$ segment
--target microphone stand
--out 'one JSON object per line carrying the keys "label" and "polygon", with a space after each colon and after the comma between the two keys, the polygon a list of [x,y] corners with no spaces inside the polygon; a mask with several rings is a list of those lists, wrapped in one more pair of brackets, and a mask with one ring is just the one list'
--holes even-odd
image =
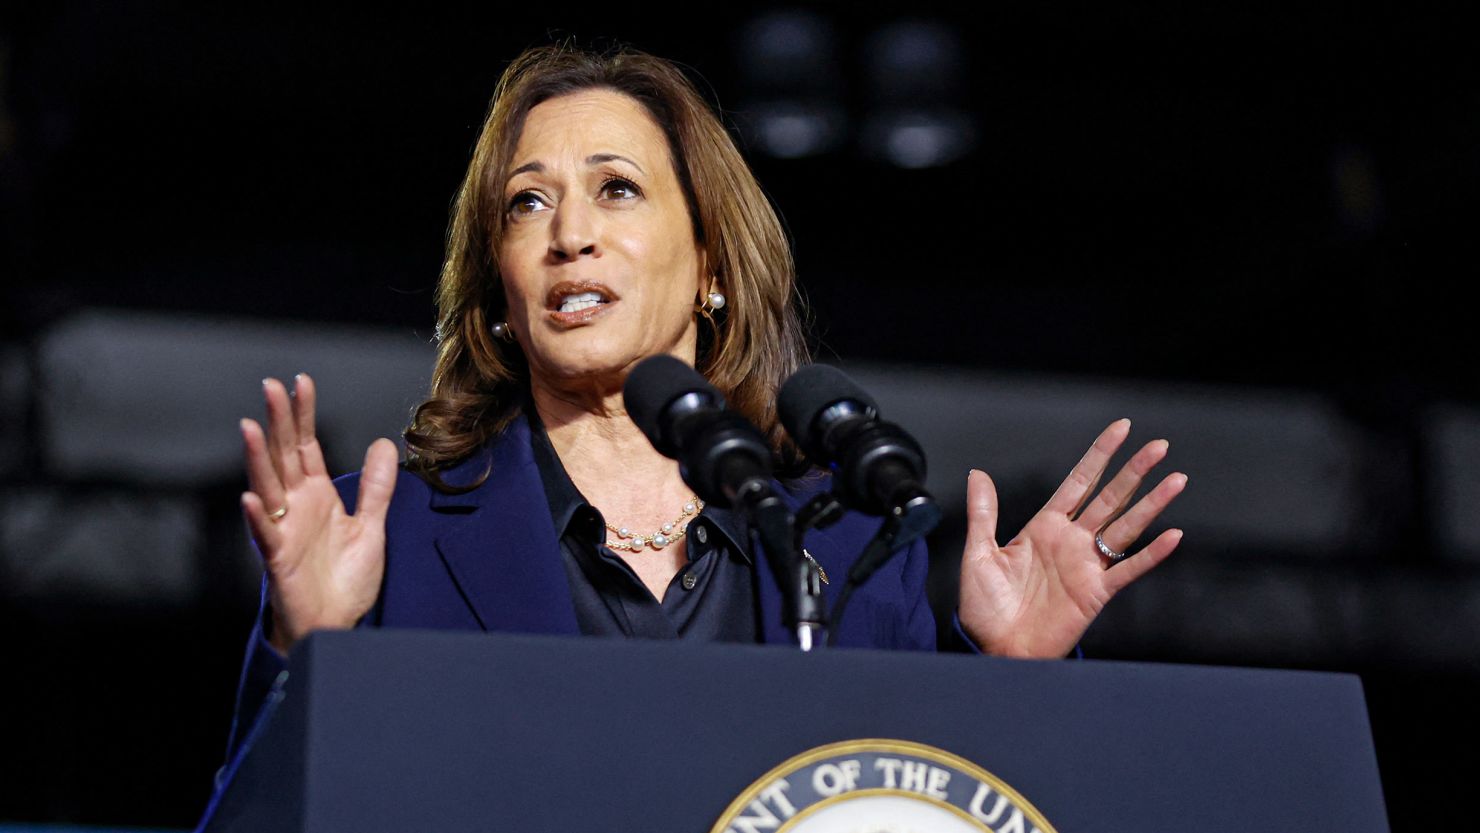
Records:
{"label": "microphone stand", "polygon": [[758,538],[767,560],[775,576],[783,596],[783,623],[792,630],[802,651],[807,652],[824,647],[827,643],[827,615],[820,574],[816,565],[801,556],[800,536],[805,527],[798,528],[796,517],[765,480],[754,478],[744,483],[735,495],[734,505],[741,507]]}

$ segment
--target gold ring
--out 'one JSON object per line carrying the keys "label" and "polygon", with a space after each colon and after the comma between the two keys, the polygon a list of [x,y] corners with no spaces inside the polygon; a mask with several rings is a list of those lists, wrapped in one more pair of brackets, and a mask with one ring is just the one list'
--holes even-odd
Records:
{"label": "gold ring", "polygon": [[275,523],[279,522],[286,514],[288,510],[286,503],[280,508],[267,516],[269,520]]}

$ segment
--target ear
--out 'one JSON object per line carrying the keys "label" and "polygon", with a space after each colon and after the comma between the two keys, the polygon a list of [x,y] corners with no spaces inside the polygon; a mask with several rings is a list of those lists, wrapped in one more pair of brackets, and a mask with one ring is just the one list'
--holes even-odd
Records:
{"label": "ear", "polygon": [[[707,250],[702,246],[698,246],[698,283],[695,301],[701,303],[708,292],[716,290],[720,286],[716,273],[710,268]],[[723,292],[723,288],[717,290]]]}

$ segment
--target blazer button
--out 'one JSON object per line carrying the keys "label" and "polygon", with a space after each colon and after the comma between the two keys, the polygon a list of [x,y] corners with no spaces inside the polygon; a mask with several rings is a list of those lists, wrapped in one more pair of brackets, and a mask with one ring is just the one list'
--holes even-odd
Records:
{"label": "blazer button", "polygon": [[697,577],[691,573],[686,573],[682,579],[682,585],[685,590],[691,590],[697,585]]}
{"label": "blazer button", "polygon": [[703,524],[697,526],[694,534],[698,542],[702,544],[707,543],[708,536],[707,529]]}

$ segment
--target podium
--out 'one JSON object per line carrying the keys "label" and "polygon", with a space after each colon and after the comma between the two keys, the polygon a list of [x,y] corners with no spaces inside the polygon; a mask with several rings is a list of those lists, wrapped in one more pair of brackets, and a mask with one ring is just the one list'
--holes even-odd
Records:
{"label": "podium", "polygon": [[[1349,675],[1093,661],[1038,661],[850,650],[805,653],[778,647],[386,630],[317,634],[300,645],[202,822],[203,831],[355,831],[655,831],[667,833],[708,832],[736,799],[785,760],[819,746],[857,739],[895,739],[936,747],[975,764],[1027,799],[1057,831],[1386,831],[1388,827],[1360,682]],[[792,829],[758,821],[734,830]]]}

